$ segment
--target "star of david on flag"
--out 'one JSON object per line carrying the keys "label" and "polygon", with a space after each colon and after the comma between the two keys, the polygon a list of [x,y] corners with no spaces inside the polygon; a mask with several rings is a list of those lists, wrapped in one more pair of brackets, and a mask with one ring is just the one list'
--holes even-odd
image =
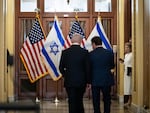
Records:
{"label": "star of david on flag", "polygon": [[50,45],[50,47],[51,51],[49,51],[55,55],[58,55],[56,54],[60,51],[58,50],[59,44],[58,46],[56,42],[52,42]]}
{"label": "star of david on flag", "polygon": [[54,23],[44,43],[44,46],[41,51],[41,55],[43,60],[43,62],[45,65],[50,75],[54,81],[55,81],[59,80],[62,76],[59,70],[59,64],[62,50],[66,48],[67,45],[66,44],[65,39],[63,35],[57,20],[55,17]]}

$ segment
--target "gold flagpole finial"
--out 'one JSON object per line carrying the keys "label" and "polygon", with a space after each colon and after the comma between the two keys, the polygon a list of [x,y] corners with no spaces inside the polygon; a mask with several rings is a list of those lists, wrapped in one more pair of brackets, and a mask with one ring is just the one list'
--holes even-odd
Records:
{"label": "gold flagpole finial", "polygon": [[55,12],[54,19],[56,19],[57,21],[58,18]]}
{"label": "gold flagpole finial", "polygon": [[75,17],[75,18],[78,22],[78,12],[76,12]]}
{"label": "gold flagpole finial", "polygon": [[37,19],[38,18],[39,18],[40,9],[36,8],[35,11]]}
{"label": "gold flagpole finial", "polygon": [[98,11],[98,21],[101,21],[100,11],[99,13]]}

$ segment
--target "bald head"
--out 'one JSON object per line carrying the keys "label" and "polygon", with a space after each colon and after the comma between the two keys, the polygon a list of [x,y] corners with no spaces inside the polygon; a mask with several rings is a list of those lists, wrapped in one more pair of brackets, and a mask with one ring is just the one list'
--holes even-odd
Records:
{"label": "bald head", "polygon": [[82,40],[82,38],[80,34],[76,33],[75,33],[72,38],[71,41],[73,43],[79,43],[80,44]]}

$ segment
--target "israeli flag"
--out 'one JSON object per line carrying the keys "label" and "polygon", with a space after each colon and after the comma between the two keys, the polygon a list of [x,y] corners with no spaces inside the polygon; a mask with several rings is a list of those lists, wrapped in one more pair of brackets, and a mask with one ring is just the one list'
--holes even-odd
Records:
{"label": "israeli flag", "polygon": [[59,25],[58,26],[58,22],[56,18],[54,21],[54,23],[44,43],[44,46],[41,51],[41,55],[43,60],[43,62],[45,65],[50,75],[54,81],[56,81],[62,77],[62,76],[59,70],[59,64],[62,51],[62,50],[66,48],[65,41],[65,39],[63,35]]}
{"label": "israeli flag", "polygon": [[102,24],[99,18],[95,26],[87,39],[85,44],[85,48],[89,51],[92,51],[93,50],[91,42],[91,39],[95,36],[99,36],[101,38],[102,42],[102,46],[106,49],[112,50],[111,44],[110,43],[103,28]]}

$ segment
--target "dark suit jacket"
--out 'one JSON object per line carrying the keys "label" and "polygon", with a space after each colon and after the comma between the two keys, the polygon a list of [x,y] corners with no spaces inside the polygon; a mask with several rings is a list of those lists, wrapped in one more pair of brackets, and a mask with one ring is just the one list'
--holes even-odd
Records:
{"label": "dark suit jacket", "polygon": [[85,87],[86,84],[89,80],[89,74],[88,70],[89,72],[88,66],[89,62],[88,58],[89,54],[88,51],[82,48],[78,45],[72,45],[71,47],[63,51],[62,50],[62,54],[59,67],[60,71],[62,74],[64,78],[64,86],[67,87],[83,87],[81,86]]}
{"label": "dark suit jacket", "polygon": [[91,78],[92,78],[91,82],[93,86],[109,86],[114,84],[114,79],[112,74],[110,70],[114,68],[114,56],[113,52],[108,50],[101,47],[99,47],[97,48],[91,52],[90,53],[91,72]]}

